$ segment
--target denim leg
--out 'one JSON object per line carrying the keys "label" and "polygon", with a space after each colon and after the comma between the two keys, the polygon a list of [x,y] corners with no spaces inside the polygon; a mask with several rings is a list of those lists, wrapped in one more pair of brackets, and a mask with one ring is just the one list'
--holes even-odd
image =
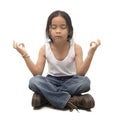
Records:
{"label": "denim leg", "polygon": [[70,80],[69,78],[66,82],[64,82],[62,89],[68,92],[72,95],[78,95],[82,93],[86,92],[90,90],[90,81],[88,77],[84,76],[78,76],[77,75],[73,76]]}
{"label": "denim leg", "polygon": [[38,75],[33,77],[32,77],[29,82],[29,88],[35,92],[42,93],[44,96],[54,107],[59,108],[61,109],[65,107],[67,102],[70,98],[71,96],[68,92],[64,91],[60,91],[59,89],[59,85],[61,84],[60,82],[62,81],[58,80],[57,80],[53,78],[49,77],[45,77]]}

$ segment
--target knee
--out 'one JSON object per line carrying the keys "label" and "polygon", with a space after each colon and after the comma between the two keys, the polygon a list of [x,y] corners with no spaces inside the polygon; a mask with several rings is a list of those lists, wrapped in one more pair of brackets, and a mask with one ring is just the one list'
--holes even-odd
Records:
{"label": "knee", "polygon": [[34,89],[36,86],[36,84],[38,80],[39,76],[36,76],[32,77],[29,81],[29,86],[27,86],[31,89]]}
{"label": "knee", "polygon": [[78,89],[78,92],[81,93],[88,92],[90,89],[90,81],[87,77],[83,77],[83,78],[80,85]]}
{"label": "knee", "polygon": [[90,81],[88,77],[85,77],[83,84],[83,87],[85,91],[86,92],[90,90]]}
{"label": "knee", "polygon": [[41,76],[41,75],[37,75],[33,77],[29,80],[29,86],[28,87],[33,90],[33,89],[37,89],[35,88],[39,86],[43,83],[41,82],[44,81],[44,77]]}
{"label": "knee", "polygon": [[86,83],[84,87],[85,91],[86,92],[90,90],[90,84]]}
{"label": "knee", "polygon": [[29,80],[29,84],[28,86],[31,90],[33,88],[34,84],[34,77],[33,77]]}

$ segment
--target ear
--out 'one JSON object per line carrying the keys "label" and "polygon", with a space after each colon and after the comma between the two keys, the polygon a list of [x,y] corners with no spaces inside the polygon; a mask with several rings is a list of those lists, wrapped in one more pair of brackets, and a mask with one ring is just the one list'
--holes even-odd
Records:
{"label": "ear", "polygon": [[51,35],[49,30],[48,37],[51,38]]}
{"label": "ear", "polygon": [[68,40],[72,38],[73,33],[70,29],[70,31],[68,31]]}

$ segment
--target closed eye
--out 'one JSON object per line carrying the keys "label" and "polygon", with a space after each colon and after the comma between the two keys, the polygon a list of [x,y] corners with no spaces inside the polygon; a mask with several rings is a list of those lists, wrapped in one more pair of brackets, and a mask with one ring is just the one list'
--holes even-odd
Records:
{"label": "closed eye", "polygon": [[66,29],[67,28],[66,24],[62,24],[59,26],[55,25],[51,25],[50,28],[53,29],[57,29],[58,26],[60,29]]}
{"label": "closed eye", "polygon": [[56,29],[58,27],[55,25],[51,25],[50,28],[52,29]]}
{"label": "closed eye", "polygon": [[64,24],[60,25],[61,29],[66,29],[68,27]]}

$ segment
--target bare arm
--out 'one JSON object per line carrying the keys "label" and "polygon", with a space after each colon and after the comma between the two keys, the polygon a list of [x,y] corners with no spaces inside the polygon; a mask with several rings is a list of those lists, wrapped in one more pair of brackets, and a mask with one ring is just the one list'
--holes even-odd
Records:
{"label": "bare arm", "polygon": [[100,41],[98,40],[95,42],[91,42],[90,44],[90,48],[88,52],[88,54],[84,61],[83,60],[83,55],[82,50],[80,46],[76,45],[75,49],[76,53],[76,59],[75,57],[76,62],[77,74],[83,76],[86,74],[89,68],[93,58],[95,52],[98,46],[100,45]]}
{"label": "bare arm", "polygon": [[42,75],[44,68],[46,59],[45,56],[45,46],[41,47],[41,48],[39,52],[38,59],[36,63],[37,64],[34,64],[30,57],[28,55],[25,49],[25,45],[22,43],[18,44],[18,43],[14,41],[13,44],[13,48],[15,48],[23,57],[25,61],[28,68],[34,76],[40,74],[38,75]]}

